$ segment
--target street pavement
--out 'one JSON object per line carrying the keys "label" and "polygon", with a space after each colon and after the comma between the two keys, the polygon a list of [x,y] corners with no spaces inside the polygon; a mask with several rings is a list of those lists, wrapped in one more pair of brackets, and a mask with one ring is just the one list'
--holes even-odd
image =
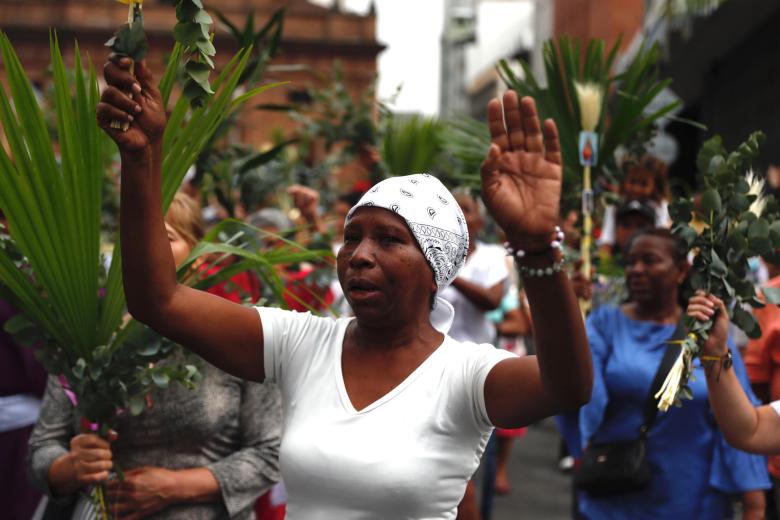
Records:
{"label": "street pavement", "polygon": [[494,503],[494,512],[491,520],[570,520],[571,501],[570,496],[570,477],[558,470],[558,454],[560,438],[551,419],[530,427],[526,435],[514,443],[509,469],[509,474],[512,490],[509,495],[497,496]]}

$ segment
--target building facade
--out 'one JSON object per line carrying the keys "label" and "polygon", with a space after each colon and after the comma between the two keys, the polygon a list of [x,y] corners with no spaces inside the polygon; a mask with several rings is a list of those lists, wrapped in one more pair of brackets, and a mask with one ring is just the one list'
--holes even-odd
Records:
{"label": "building facade", "polygon": [[[288,85],[264,93],[256,102],[267,104],[287,104],[299,98],[309,85],[323,84],[329,77],[335,60],[339,60],[346,87],[355,97],[373,84],[377,74],[377,56],[383,47],[376,40],[376,20],[373,10],[365,15],[343,13],[335,3],[333,8],[320,7],[303,0],[221,0],[212,4],[241,29],[249,13],[254,12],[256,28],[261,27],[278,8],[285,6],[286,10],[281,48],[264,78],[268,81],[291,81]],[[0,0],[0,29],[8,35],[29,75],[35,82],[46,83],[49,63],[49,30],[55,29],[67,60],[72,59],[73,42],[77,39],[82,52],[87,52],[98,68],[108,54],[103,44],[127,18],[127,6],[113,0]],[[174,9],[169,1],[145,0],[144,5],[145,26],[150,47],[147,61],[158,76],[162,72],[166,58],[173,45],[172,30],[176,22]],[[247,110],[240,124],[241,140],[259,146],[266,144],[274,132],[280,130],[286,133],[294,132],[295,124],[282,112]],[[239,49],[232,37],[218,23],[216,27],[217,68],[224,64]]]}

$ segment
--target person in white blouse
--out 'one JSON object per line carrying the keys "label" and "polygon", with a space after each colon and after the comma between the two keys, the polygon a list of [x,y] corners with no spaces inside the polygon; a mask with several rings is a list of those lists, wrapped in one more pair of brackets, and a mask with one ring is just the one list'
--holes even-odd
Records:
{"label": "person in white blouse", "polygon": [[[484,200],[495,221],[505,230],[519,262],[534,320],[538,356],[521,358],[488,345],[463,344],[445,335],[453,319],[452,308],[437,295],[457,276],[469,244],[462,212],[450,193],[437,179],[425,174],[387,179],[370,190],[348,214],[342,247],[337,258],[338,277],[356,317],[336,319],[274,309],[245,307],[178,284],[163,225],[160,180],[162,134],[166,123],[165,110],[149,69],[140,61],[131,75],[129,59],[116,57],[103,68],[107,84],[97,111],[97,122],[118,145],[122,158],[121,221],[123,276],[129,311],[133,316],[231,374],[251,380],[278,382],[285,412],[279,465],[289,493],[287,519],[452,519],[494,426],[518,427],[581,405],[589,399],[592,382],[591,358],[576,298],[564,271],[555,231],[561,187],[561,156],[556,127],[551,120],[540,125],[533,100],[510,93],[488,105],[492,144],[482,170]],[[127,132],[112,128],[112,120],[131,123]]]}

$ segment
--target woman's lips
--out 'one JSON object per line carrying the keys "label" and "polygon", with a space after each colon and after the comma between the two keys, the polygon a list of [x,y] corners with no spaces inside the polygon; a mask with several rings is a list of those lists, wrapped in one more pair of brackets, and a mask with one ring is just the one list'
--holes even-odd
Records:
{"label": "woman's lips", "polygon": [[353,301],[364,301],[378,296],[380,292],[379,287],[375,284],[366,280],[359,279],[350,281],[347,285],[347,292]]}
{"label": "woman's lips", "polygon": [[630,290],[641,291],[650,289],[651,285],[648,281],[644,280],[629,280],[628,286]]}

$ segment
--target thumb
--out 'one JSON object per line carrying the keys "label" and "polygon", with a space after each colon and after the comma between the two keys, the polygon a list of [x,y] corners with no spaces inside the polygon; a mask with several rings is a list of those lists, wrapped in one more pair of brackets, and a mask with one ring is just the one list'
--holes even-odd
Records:
{"label": "thumb", "polygon": [[487,156],[481,167],[481,175],[483,187],[485,187],[495,182],[499,174],[497,165],[501,152],[499,147],[496,143],[491,143]]}

